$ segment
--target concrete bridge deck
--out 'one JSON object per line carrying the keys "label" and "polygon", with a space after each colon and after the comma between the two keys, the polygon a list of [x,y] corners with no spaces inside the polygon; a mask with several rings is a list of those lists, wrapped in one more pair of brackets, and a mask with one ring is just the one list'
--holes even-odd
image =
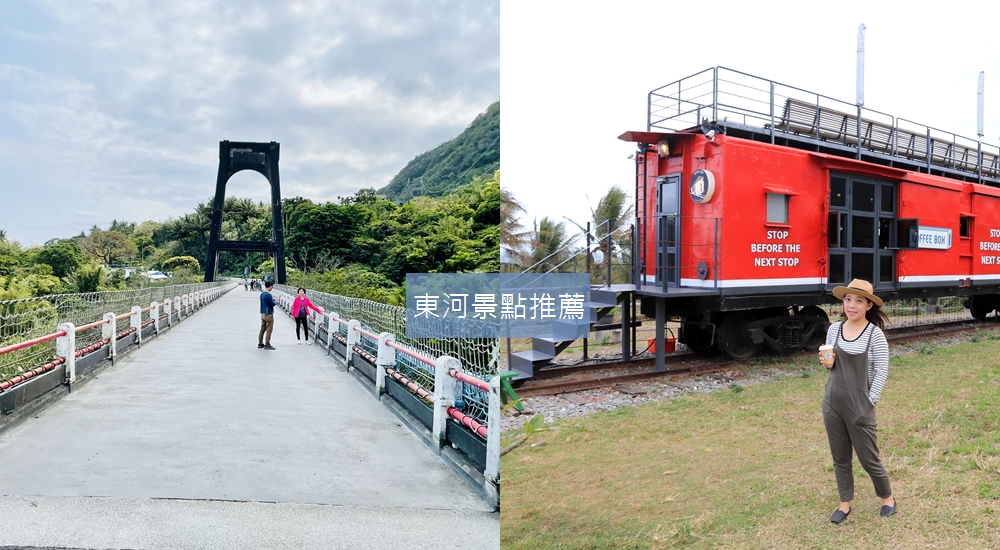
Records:
{"label": "concrete bridge deck", "polygon": [[277,311],[272,351],[257,349],[258,295],[240,287],[136,350],[39,414],[0,435],[0,515],[6,527],[0,531],[0,545],[85,548],[499,548],[499,517],[446,465],[350,375],[312,346],[296,345],[293,321]]}

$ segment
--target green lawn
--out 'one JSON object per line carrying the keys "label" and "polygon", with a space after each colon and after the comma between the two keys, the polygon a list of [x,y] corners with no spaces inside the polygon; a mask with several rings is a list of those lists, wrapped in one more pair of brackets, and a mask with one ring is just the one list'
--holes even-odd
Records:
{"label": "green lawn", "polygon": [[851,516],[839,527],[828,522],[838,498],[820,407],[827,374],[816,362],[801,359],[784,365],[803,374],[731,391],[691,395],[654,404],[561,421],[555,431],[534,435],[532,442],[545,440],[544,446],[518,448],[502,459],[501,543],[503,548],[666,548],[680,546],[710,548],[1000,548],[1000,342],[994,334],[948,348],[914,347],[923,351],[892,360],[888,380],[878,410],[880,447],[899,505],[896,517],[878,518],[879,500],[864,472],[855,460],[856,493]]}

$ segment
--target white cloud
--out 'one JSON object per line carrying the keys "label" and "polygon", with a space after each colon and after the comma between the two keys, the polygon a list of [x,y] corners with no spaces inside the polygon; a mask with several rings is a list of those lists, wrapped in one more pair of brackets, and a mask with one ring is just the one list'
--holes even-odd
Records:
{"label": "white cloud", "polygon": [[375,0],[361,4],[352,1],[246,2],[236,5],[220,1],[84,0],[73,2],[41,0],[39,20],[17,28],[0,21],[0,48],[6,64],[0,66],[0,186],[21,186],[23,200],[57,197],[66,204],[101,204],[35,224],[17,204],[0,203],[0,226],[22,242],[38,242],[137,214],[125,207],[132,200],[152,201],[131,209],[140,212],[160,212],[159,219],[181,215],[213,193],[220,140],[282,142],[282,190],[318,200],[330,200],[363,187],[382,187],[410,158],[455,136],[499,95],[499,23],[496,4],[419,1],[405,4]]}

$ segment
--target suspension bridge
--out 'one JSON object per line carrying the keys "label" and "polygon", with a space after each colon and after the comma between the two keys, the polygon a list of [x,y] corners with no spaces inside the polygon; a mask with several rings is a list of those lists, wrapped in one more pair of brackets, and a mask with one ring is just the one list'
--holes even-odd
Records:
{"label": "suspension bridge", "polygon": [[259,294],[224,282],[51,297],[0,303],[0,514],[7,528],[0,530],[0,546],[67,548],[499,548],[499,417],[498,340],[406,340],[401,310],[373,302],[309,292],[310,299],[324,310],[310,319],[314,344],[299,343],[287,313],[294,289],[278,286],[273,351],[257,348]]}

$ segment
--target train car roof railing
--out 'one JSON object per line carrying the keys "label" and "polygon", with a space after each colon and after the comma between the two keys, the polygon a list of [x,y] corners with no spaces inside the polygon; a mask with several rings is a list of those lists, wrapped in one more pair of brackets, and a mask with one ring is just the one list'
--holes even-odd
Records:
{"label": "train car roof railing", "polygon": [[799,88],[719,66],[704,70],[650,91],[648,95],[647,131],[696,131],[703,120],[708,119],[722,126],[727,133],[756,140],[818,150],[856,159],[1000,187],[1000,148],[980,141]]}

